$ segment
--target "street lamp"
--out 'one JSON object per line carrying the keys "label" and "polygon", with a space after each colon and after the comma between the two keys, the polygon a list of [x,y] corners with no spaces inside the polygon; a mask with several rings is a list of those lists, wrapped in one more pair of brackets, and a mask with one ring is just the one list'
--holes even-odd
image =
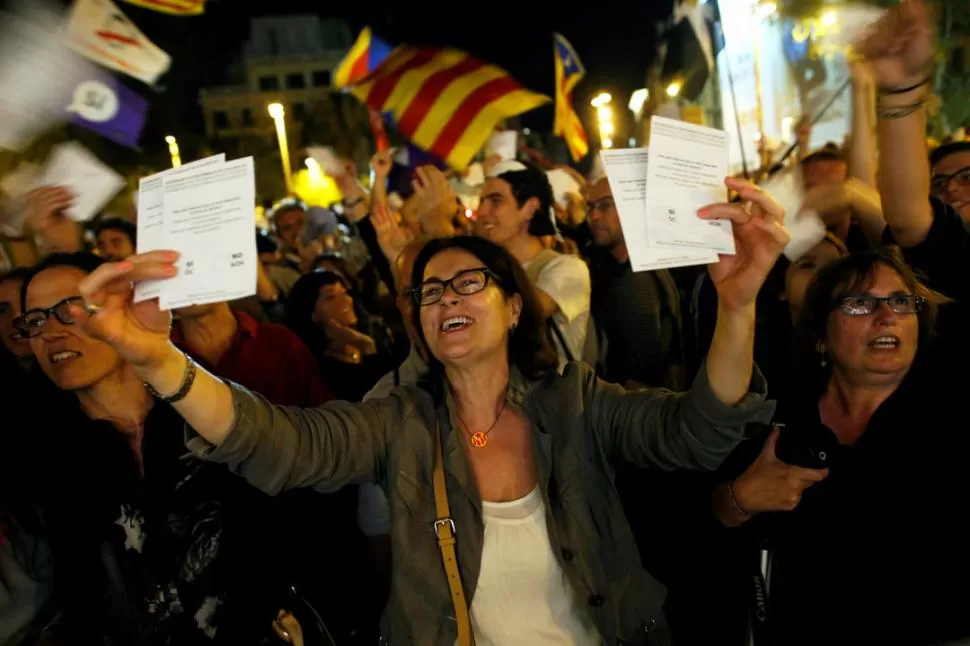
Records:
{"label": "street lamp", "polygon": [[614,132],[613,114],[611,106],[612,96],[606,92],[602,92],[592,99],[591,105],[596,108],[596,113],[601,144],[605,148],[612,148],[612,143],[611,137]]}
{"label": "street lamp", "polygon": [[267,107],[269,114],[274,121],[278,140],[286,188],[289,193],[292,193],[292,182],[290,160],[284,118],[285,110],[282,104],[278,103],[271,103]]}
{"label": "street lamp", "polygon": [[165,140],[168,145],[171,159],[172,167],[176,168],[181,166],[181,162],[180,153],[176,138],[171,135],[166,135]]}

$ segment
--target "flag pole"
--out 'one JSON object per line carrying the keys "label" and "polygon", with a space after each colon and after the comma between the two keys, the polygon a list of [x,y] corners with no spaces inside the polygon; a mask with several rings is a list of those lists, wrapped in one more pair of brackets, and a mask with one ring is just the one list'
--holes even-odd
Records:
{"label": "flag pole", "polygon": [[[813,118],[811,122],[814,127],[832,106],[838,97],[844,92],[851,82],[851,77],[846,79],[836,92],[835,91],[826,103]],[[798,141],[792,143],[780,159],[769,169],[768,174],[769,177],[775,174],[784,168],[784,163],[792,154],[798,146]]]}
{"label": "flag pole", "polygon": [[746,180],[750,179],[749,171],[746,160],[743,135],[737,103],[732,71],[726,55],[724,55],[724,63],[726,68],[729,86],[737,133],[739,140],[743,173]]}

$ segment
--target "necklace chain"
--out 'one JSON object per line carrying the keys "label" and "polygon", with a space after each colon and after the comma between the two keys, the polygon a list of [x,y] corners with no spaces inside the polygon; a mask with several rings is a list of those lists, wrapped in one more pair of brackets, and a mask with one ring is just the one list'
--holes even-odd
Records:
{"label": "necklace chain", "polygon": [[508,399],[507,392],[503,396],[503,400],[502,405],[495,419],[486,431],[472,433],[468,425],[464,420],[456,406],[456,413],[464,431],[468,434],[470,443],[477,448],[483,448],[487,443],[487,439],[489,434],[495,427],[500,419],[502,414],[505,410]]}

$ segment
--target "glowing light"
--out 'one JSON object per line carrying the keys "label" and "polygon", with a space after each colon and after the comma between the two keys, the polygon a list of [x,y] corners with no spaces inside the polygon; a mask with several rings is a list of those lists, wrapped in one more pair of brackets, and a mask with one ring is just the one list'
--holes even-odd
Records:
{"label": "glowing light", "polygon": [[612,148],[613,143],[611,139],[607,138],[606,138],[602,140],[602,147],[606,149],[608,149]]}
{"label": "glowing light", "polygon": [[599,108],[607,105],[612,102],[612,97],[609,93],[605,92],[601,92],[591,100],[591,106]]}
{"label": "glowing light", "polygon": [[267,106],[269,115],[275,120],[282,119],[285,114],[285,110],[282,104],[278,103],[272,103]]}
{"label": "glowing light", "polygon": [[634,91],[631,95],[628,105],[628,107],[634,114],[639,115],[645,102],[649,96],[649,91],[645,88],[641,88]]}
{"label": "glowing light", "polygon": [[835,25],[837,21],[837,16],[834,10],[828,10],[822,14],[820,22],[825,27],[831,27]]}
{"label": "glowing light", "polygon": [[675,98],[679,95],[682,88],[682,83],[679,81],[674,81],[669,84],[665,90],[668,97]]}
{"label": "glowing light", "polygon": [[766,2],[757,5],[754,10],[754,15],[759,19],[763,20],[768,18],[777,12],[777,5],[773,2]]}

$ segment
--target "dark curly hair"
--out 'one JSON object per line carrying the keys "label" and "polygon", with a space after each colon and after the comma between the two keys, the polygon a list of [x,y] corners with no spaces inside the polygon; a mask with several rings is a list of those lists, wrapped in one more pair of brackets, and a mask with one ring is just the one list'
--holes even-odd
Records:
{"label": "dark curly hair", "polygon": [[[557,367],[557,356],[550,342],[548,331],[533,287],[521,266],[509,252],[502,247],[486,239],[474,236],[458,236],[453,238],[435,239],[426,243],[416,258],[412,275],[411,288],[412,296],[422,284],[425,269],[430,260],[441,252],[451,249],[460,249],[473,255],[497,277],[496,283],[507,298],[518,294],[522,300],[522,307],[517,327],[511,331],[509,341],[509,359],[526,378],[538,379]],[[430,376],[438,378],[429,379],[430,384],[440,384],[443,373],[443,365],[433,355],[429,360]],[[427,347],[420,319],[421,306],[417,306],[412,309],[413,324],[423,344]]]}

